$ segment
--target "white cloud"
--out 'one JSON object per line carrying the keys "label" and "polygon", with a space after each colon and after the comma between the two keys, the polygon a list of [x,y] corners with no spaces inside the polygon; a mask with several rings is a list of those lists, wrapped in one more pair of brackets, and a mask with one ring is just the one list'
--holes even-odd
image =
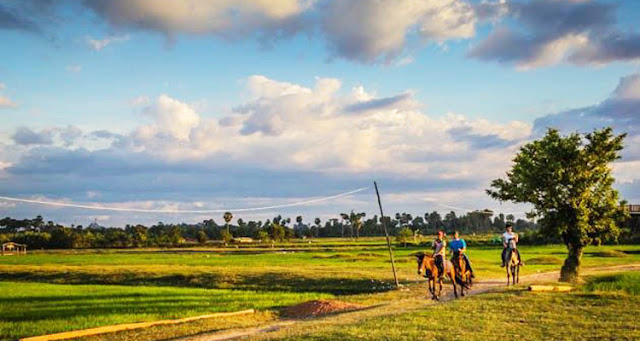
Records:
{"label": "white cloud", "polygon": [[114,43],[118,43],[128,41],[131,37],[128,35],[121,36],[109,36],[105,38],[101,39],[95,39],[89,35],[85,38],[87,43],[92,50],[96,51],[100,51],[109,45]]}
{"label": "white cloud", "polygon": [[[255,202],[286,202],[291,196],[321,196],[359,187],[377,178],[385,187],[384,196],[390,196],[390,209],[414,212],[448,209],[424,198],[439,198],[445,204],[476,209],[497,206],[483,192],[490,180],[504,175],[520,145],[532,137],[532,126],[524,121],[494,122],[483,119],[472,119],[456,113],[435,116],[422,110],[410,91],[381,98],[360,86],[344,92],[338,79],[319,78],[310,87],[256,75],[247,78],[245,102],[238,105],[231,114],[221,119],[212,119],[201,115],[193,105],[167,95],[161,95],[141,111],[152,120],[124,136],[105,131],[79,133],[76,127],[51,128],[35,131],[25,128],[13,135],[18,144],[0,146],[4,168],[0,172],[0,185],[9,193],[54,193],[81,201],[89,199],[106,200],[120,206],[147,208],[202,208],[199,202],[218,203],[223,207],[250,206]],[[631,76],[623,79],[610,98],[603,102],[611,108],[623,108],[622,104],[635,106],[637,76]],[[636,176],[640,171],[637,159],[626,159],[614,166],[619,186],[637,185]],[[340,205],[333,203],[308,211],[320,215],[340,209]],[[629,117],[608,110],[594,109],[591,113],[612,112],[611,120],[622,123]],[[632,147],[640,144],[638,133],[627,139]],[[101,147],[94,147],[95,139],[109,141]],[[131,222],[131,217],[117,216],[118,221]],[[359,199],[340,203],[354,207]],[[567,122],[590,122],[586,119],[567,119]],[[256,214],[263,220],[271,212]],[[156,215],[136,219],[149,219],[155,223]],[[167,219],[195,219],[181,216]],[[632,148],[624,153],[640,153]],[[517,208],[504,208],[505,213]]]}
{"label": "white cloud", "polygon": [[[464,178],[475,179],[497,173],[494,168],[481,166],[486,162],[498,164],[509,162],[509,154],[495,153],[496,148],[511,148],[531,134],[531,125],[516,121],[498,124],[484,120],[470,120],[461,115],[451,114],[441,118],[433,118],[422,113],[410,92],[385,98],[378,98],[359,87],[346,94],[340,93],[341,82],[336,79],[318,78],[313,88],[274,80],[258,75],[248,78],[247,89],[250,100],[236,107],[233,114],[218,120],[202,118],[192,106],[163,94],[155,103],[143,111],[154,119],[153,123],[138,128],[132,135],[135,151],[142,151],[171,160],[203,160],[229,157],[237,162],[246,162],[271,169],[294,168],[300,170],[355,173],[378,172],[409,175],[414,177],[427,176],[446,179]],[[464,129],[466,138],[452,135],[456,129]]]}
{"label": "white cloud", "polygon": [[616,25],[616,12],[618,5],[612,3],[591,1],[573,1],[540,0],[525,2],[512,1],[497,3],[481,3],[476,5],[476,12],[480,18],[492,20],[501,19],[498,27],[491,32],[488,37],[470,50],[468,56],[482,60],[513,64],[519,69],[524,70],[567,62],[579,65],[590,64],[598,65],[618,61],[634,61],[640,59],[640,34],[633,32],[623,32]]}
{"label": "white cloud", "polygon": [[178,140],[188,141],[192,130],[200,124],[200,117],[191,106],[163,94],[159,96],[154,104],[144,109],[144,113],[150,116],[154,119],[154,124],[140,127],[137,133],[143,139],[148,138],[156,134],[166,134]]}
{"label": "white cloud", "polygon": [[[116,28],[130,28],[146,30],[163,34],[170,44],[179,34],[202,35],[212,35],[226,39],[235,39],[251,37],[266,42],[303,32],[313,35],[317,34],[325,39],[331,51],[331,57],[339,57],[364,62],[390,61],[399,55],[406,48],[408,37],[417,37],[424,42],[442,42],[453,39],[465,39],[475,36],[476,10],[467,0],[353,0],[349,1],[335,0],[318,1],[314,0],[242,0],[238,1],[224,0],[165,0],[160,8],[156,3],[145,0],[121,0],[109,1],[89,0],[84,3]],[[100,50],[110,42],[108,38],[103,40],[89,39],[89,44],[96,50]]]}
{"label": "white cloud", "polygon": [[91,1],[86,2],[97,14],[104,16],[113,26],[124,26],[161,32],[168,36],[179,33],[196,34],[215,34],[223,37],[248,35],[261,30],[272,30],[281,28],[285,25],[287,20],[298,15],[308,7],[310,1],[288,0],[273,1],[269,0],[242,0],[238,1],[224,0],[164,0],[161,7],[153,1],[137,0]]}
{"label": "white cloud", "polygon": [[359,0],[351,1],[329,1],[323,14],[322,28],[334,55],[361,61],[374,62],[381,58],[387,61],[394,59],[402,53],[406,46],[407,36],[416,31],[423,40],[441,42],[451,39],[469,38],[474,36],[476,19],[473,8],[467,2],[458,0],[408,0],[404,1],[384,0],[377,1]]}

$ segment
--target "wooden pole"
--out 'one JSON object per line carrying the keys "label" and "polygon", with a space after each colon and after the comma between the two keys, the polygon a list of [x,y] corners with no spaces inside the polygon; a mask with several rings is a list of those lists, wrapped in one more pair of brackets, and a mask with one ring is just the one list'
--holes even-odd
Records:
{"label": "wooden pole", "polygon": [[389,252],[392,270],[393,272],[396,288],[399,288],[399,283],[395,266],[393,254],[390,241],[389,235],[384,218],[384,216],[380,197],[377,184],[374,180],[374,185],[376,192],[378,203],[380,209],[381,217],[381,221],[385,232],[387,244]]}

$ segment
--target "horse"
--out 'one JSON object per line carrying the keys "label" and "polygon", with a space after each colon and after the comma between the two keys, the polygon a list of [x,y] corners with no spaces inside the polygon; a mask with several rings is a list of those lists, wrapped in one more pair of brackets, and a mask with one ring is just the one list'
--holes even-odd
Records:
{"label": "horse", "polygon": [[517,251],[515,247],[515,242],[510,241],[509,247],[507,251],[507,262],[506,266],[507,278],[507,285],[508,287],[511,279],[511,285],[515,285],[519,283],[519,271],[520,263]]}
{"label": "horse", "polygon": [[[435,263],[435,259],[431,256],[427,256],[423,253],[421,253],[416,255],[418,266],[418,275],[421,275],[424,271],[424,275],[428,280],[429,289],[433,300],[439,300],[443,285],[443,276],[440,276],[439,270]],[[452,281],[454,292],[454,296],[458,299],[458,294],[456,284],[456,276],[453,264],[450,260],[444,260],[444,274]],[[464,297],[464,286],[461,282],[457,282],[460,284],[461,294]]]}
{"label": "horse", "polygon": [[469,290],[472,285],[472,280],[471,271],[466,268],[466,262],[463,256],[457,251],[451,261],[454,265],[456,282],[460,284],[461,288],[462,296],[464,296],[463,288]]}

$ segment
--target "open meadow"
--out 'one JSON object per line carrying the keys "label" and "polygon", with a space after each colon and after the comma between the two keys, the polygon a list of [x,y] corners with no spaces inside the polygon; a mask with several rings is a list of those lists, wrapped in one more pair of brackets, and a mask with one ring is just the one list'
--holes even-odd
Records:
{"label": "open meadow", "polygon": [[[413,291],[407,292],[392,290],[393,279],[384,240],[380,238],[371,238],[356,242],[321,241],[277,245],[273,247],[106,250],[77,250],[37,251],[24,256],[0,257],[0,338],[9,339],[114,324],[186,317],[216,312],[255,308],[261,313],[248,317],[186,324],[191,328],[174,326],[155,328],[156,333],[134,334],[136,339],[156,339],[261,323],[276,319],[281,308],[305,301],[320,299],[336,299],[370,305],[384,304],[401,296],[427,301],[424,295],[424,279],[417,277],[414,254],[425,247],[396,247],[394,251],[400,282]],[[524,307],[530,304],[537,306],[541,296],[529,296],[516,290],[479,296],[431,308],[448,310],[451,305],[473,310],[490,311],[496,316],[483,314],[485,319],[498,319],[501,301],[516,301]],[[559,270],[566,253],[566,247],[559,245],[543,246],[522,246],[521,250],[526,266],[521,269],[521,276]],[[640,263],[640,246],[626,245],[587,247],[583,259],[584,268]],[[502,279],[505,271],[499,265],[500,247],[478,246],[468,249],[479,280]],[[412,325],[415,331],[396,335],[401,338],[421,337],[420,325],[424,323],[420,318],[401,314],[386,322]],[[357,325],[343,331],[322,330],[317,339],[339,339],[346,335],[369,335],[375,340],[377,334],[361,334],[363,326]],[[628,289],[610,288],[604,283],[588,287],[594,292],[613,290],[616,295]],[[579,302],[600,302],[600,298],[571,297]],[[634,302],[638,293],[636,288],[625,294]],[[384,324],[374,319],[366,323],[383,328]],[[431,316],[431,310],[424,310],[421,316]],[[484,325],[483,319],[473,323]]]}

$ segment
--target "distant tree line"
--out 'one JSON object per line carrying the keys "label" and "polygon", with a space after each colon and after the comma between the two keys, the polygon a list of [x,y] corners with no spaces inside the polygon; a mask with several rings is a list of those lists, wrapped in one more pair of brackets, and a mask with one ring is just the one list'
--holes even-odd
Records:
{"label": "distant tree line", "polygon": [[[33,219],[13,219],[8,217],[0,220],[0,242],[13,241],[26,244],[32,249],[48,248],[121,248],[144,247],[172,247],[197,244],[205,244],[212,240],[230,244],[234,238],[247,237],[263,242],[280,242],[298,238],[349,237],[354,239],[363,236],[385,236],[382,222],[377,215],[367,218],[365,214],[351,211],[350,213],[341,213],[338,217],[324,221],[317,217],[308,222],[300,215],[294,219],[277,216],[268,220],[249,221],[239,218],[232,222],[233,216],[229,211],[222,216],[223,223],[219,224],[213,219],[208,219],[196,224],[167,224],[160,222],[151,226],[146,226],[139,224],[122,227],[103,227],[94,222],[87,226],[65,226],[49,221],[45,221],[40,215]],[[518,231],[533,230],[537,228],[535,223],[509,215],[500,214],[494,217],[492,212],[483,211],[471,212],[459,216],[453,211],[443,215],[435,211],[418,217],[407,213],[398,213],[390,217],[385,217],[387,228],[392,236],[413,234],[413,236],[435,234],[440,228],[449,233],[458,230],[464,233],[482,233],[501,232],[507,221],[513,221]]]}

